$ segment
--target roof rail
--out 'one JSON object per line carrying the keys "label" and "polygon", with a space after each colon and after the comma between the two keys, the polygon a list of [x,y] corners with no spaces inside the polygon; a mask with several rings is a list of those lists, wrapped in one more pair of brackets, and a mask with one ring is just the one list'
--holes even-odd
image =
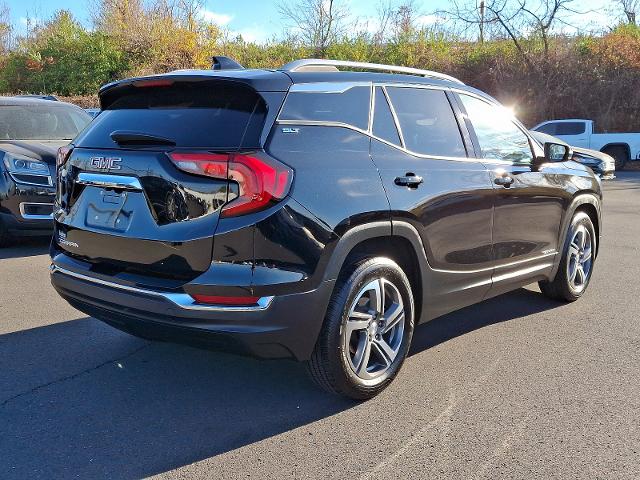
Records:
{"label": "roof rail", "polygon": [[325,59],[299,59],[286,64],[280,68],[280,70],[290,72],[315,71],[330,71],[341,67],[345,67],[377,71],[386,71],[396,73],[410,74],[446,80],[464,85],[464,83],[455,77],[433,71],[401,66],[397,66],[381,64]]}

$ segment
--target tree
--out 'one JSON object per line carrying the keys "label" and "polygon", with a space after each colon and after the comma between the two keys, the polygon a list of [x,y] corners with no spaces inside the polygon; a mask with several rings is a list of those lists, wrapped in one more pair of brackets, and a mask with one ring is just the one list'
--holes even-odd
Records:
{"label": "tree", "polygon": [[5,56],[9,51],[11,47],[12,26],[10,19],[10,11],[8,6],[4,2],[0,2],[0,57]]}
{"label": "tree", "polygon": [[281,3],[278,7],[281,16],[297,30],[296,36],[300,38],[304,44],[314,49],[316,55],[324,56],[328,46],[346,33],[346,21],[349,17],[349,13],[344,4],[340,5],[337,0],[300,0],[296,3]]}
{"label": "tree", "polygon": [[[532,68],[533,64],[529,52],[523,43],[524,39],[537,36],[542,42],[545,56],[549,53],[550,43],[550,35],[555,27],[559,24],[569,25],[564,17],[568,13],[575,14],[579,13],[571,7],[577,0],[487,0],[479,3],[475,0],[452,0],[452,7],[442,13],[467,26],[480,27],[484,33],[485,27],[492,27],[495,31],[507,36],[513,43],[524,62]],[[484,6],[484,11],[478,10]]]}
{"label": "tree", "polygon": [[640,0],[616,0],[616,3],[622,8],[625,15],[629,24],[637,25],[637,13],[640,8]]}

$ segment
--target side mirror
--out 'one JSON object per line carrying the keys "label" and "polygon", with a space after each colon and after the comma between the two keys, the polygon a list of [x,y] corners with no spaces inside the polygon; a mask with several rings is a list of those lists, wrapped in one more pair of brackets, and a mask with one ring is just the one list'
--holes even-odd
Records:
{"label": "side mirror", "polygon": [[534,166],[536,170],[541,166],[546,163],[561,162],[569,160],[573,156],[573,151],[569,145],[550,142],[544,142],[544,156],[535,158],[534,161]]}
{"label": "side mirror", "polygon": [[572,151],[570,145],[549,142],[545,142],[544,147],[544,155],[547,162],[559,162],[566,161],[570,159],[572,155]]}

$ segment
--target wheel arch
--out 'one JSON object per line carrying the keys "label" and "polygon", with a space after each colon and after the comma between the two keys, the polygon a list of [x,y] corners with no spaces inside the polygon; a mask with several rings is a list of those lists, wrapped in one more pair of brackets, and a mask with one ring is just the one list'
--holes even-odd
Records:
{"label": "wheel arch", "polygon": [[549,277],[553,279],[558,269],[568,238],[569,227],[574,216],[578,211],[585,212],[591,219],[594,225],[596,232],[596,249],[595,256],[597,256],[600,246],[600,239],[602,230],[601,213],[601,199],[594,193],[582,193],[575,196],[567,209],[563,219],[560,231],[560,236],[558,244],[561,248],[553,269]]}
{"label": "wheel arch", "polygon": [[360,225],[349,230],[341,238],[334,250],[325,273],[325,280],[334,280],[338,278],[344,267],[365,256],[384,256],[392,259],[401,267],[409,279],[414,297],[416,323],[419,323],[425,304],[425,287],[428,277],[428,264],[423,246],[418,233],[413,226],[404,222],[389,222],[384,221]]}
{"label": "wheel arch", "polygon": [[604,153],[606,153],[608,149],[621,147],[626,150],[627,156],[627,161],[631,160],[631,149],[629,144],[628,143],[620,142],[616,142],[612,143],[609,143],[601,147],[600,151]]}

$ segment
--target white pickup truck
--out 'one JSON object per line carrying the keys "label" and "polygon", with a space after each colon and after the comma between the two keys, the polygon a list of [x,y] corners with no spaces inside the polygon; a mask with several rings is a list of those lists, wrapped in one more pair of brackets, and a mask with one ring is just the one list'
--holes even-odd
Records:
{"label": "white pickup truck", "polygon": [[577,119],[564,119],[562,120],[549,120],[536,125],[533,130],[545,133],[559,138],[573,146],[598,150],[608,154],[614,158],[616,163],[615,170],[622,170],[628,161],[640,160],[640,133],[595,133],[593,120]]}

